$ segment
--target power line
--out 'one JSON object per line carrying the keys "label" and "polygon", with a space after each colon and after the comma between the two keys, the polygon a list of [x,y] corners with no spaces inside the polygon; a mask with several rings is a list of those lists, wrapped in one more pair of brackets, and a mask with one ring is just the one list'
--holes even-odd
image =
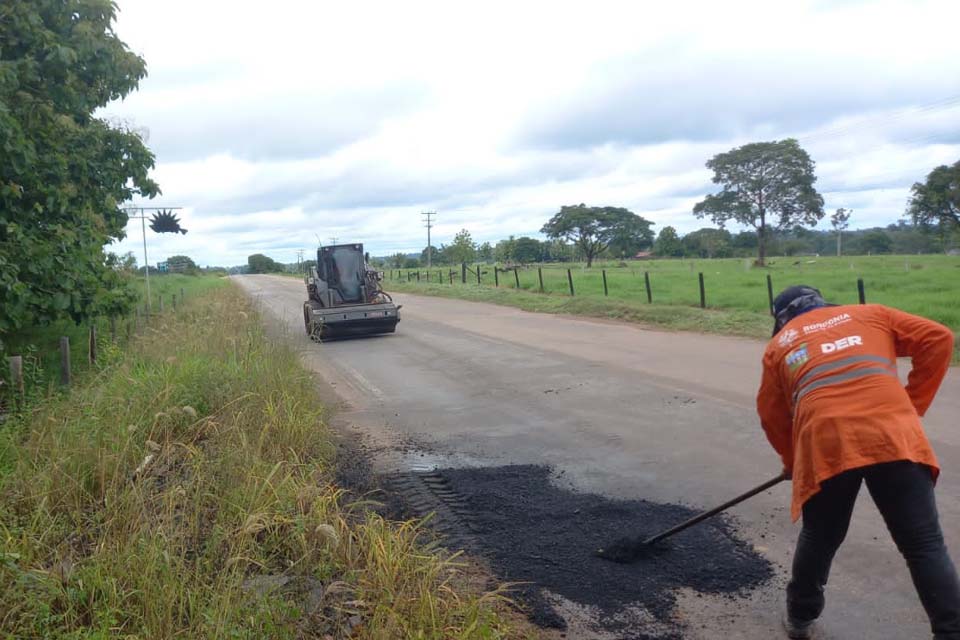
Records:
{"label": "power line", "polygon": [[428,241],[427,246],[427,268],[429,269],[432,265],[432,255],[431,234],[431,230],[433,226],[433,218],[438,214],[435,212],[422,212],[421,215],[424,216],[425,226],[427,229],[427,237]]}

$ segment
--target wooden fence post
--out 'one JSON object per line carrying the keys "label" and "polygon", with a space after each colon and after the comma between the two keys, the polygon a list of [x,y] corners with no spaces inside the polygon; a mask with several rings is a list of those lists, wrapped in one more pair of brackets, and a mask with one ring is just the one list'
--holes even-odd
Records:
{"label": "wooden fence post", "polygon": [[163,300],[162,294],[158,294],[159,310],[160,313],[163,313],[164,309]]}
{"label": "wooden fence post", "polygon": [[572,278],[571,270],[568,268],[567,270],[568,280],[570,295],[573,296],[575,295],[574,286]]}
{"label": "wooden fence post", "polygon": [[644,275],[646,292],[648,303],[652,303],[652,294],[650,280],[648,271],[644,271]]}
{"label": "wooden fence post", "polygon": [[499,287],[499,268],[496,264],[494,267],[495,281],[495,287]]}
{"label": "wooden fence post", "polygon": [[9,358],[10,377],[12,390],[19,397],[19,401],[23,402],[25,391],[23,376],[23,365],[22,356],[18,355]]}
{"label": "wooden fence post", "polygon": [[482,285],[482,266],[478,263],[476,272],[477,278],[477,283],[478,285]]}
{"label": "wooden fence post", "polygon": [[96,362],[97,354],[97,330],[95,324],[91,324],[89,329],[88,344],[88,359],[89,363],[93,364]]}
{"label": "wooden fence post", "polygon": [[515,266],[513,269],[515,277],[515,284],[517,289],[521,288],[520,287],[518,272],[518,268]]}
{"label": "wooden fence post", "polygon": [[542,271],[542,267],[538,267],[538,269],[539,289],[541,293],[544,293],[544,288]]}
{"label": "wooden fence post", "polygon": [[701,271],[698,276],[699,282],[700,300],[700,304],[701,308],[705,308],[706,304],[705,299],[704,275]]}
{"label": "wooden fence post", "polygon": [[866,304],[864,282],[862,278],[858,278],[857,282],[859,302],[861,304]]}
{"label": "wooden fence post", "polygon": [[766,278],[767,282],[767,287],[770,310],[771,315],[774,315],[774,302],[773,289],[772,278],[770,274],[767,274]]}
{"label": "wooden fence post", "polygon": [[182,305],[184,301],[184,297],[185,291],[184,293],[184,288],[181,287],[180,290],[180,301],[181,305]]}
{"label": "wooden fence post", "polygon": [[175,313],[177,309],[177,295],[174,293],[172,296],[172,308]]}
{"label": "wooden fence post", "polygon": [[60,338],[60,356],[61,360],[60,381],[62,385],[67,386],[71,385],[71,371],[69,338],[65,336]]}
{"label": "wooden fence post", "polygon": [[602,271],[602,275],[604,294],[606,296],[608,296],[608,287],[606,270],[604,268]]}
{"label": "wooden fence post", "polygon": [[466,264],[467,263],[463,262],[461,264],[461,282],[462,284],[466,284],[466,273],[467,269]]}

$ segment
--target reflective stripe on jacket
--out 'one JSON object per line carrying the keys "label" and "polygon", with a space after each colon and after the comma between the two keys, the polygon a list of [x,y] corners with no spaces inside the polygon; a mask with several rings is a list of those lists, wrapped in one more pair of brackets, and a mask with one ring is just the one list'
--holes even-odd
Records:
{"label": "reflective stripe on jacket", "polygon": [[[881,305],[852,305],[819,308],[792,319],[769,343],[763,356],[763,376],[757,400],[758,414],[769,441],[793,475],[792,518],[797,520],[804,502],[819,491],[820,483],[848,469],[905,459],[928,465],[935,478],[939,472],[937,461],[919,421],[931,403],[950,364],[953,350],[953,332],[936,322]],[[897,376],[896,357],[912,357],[912,369],[905,388]]]}

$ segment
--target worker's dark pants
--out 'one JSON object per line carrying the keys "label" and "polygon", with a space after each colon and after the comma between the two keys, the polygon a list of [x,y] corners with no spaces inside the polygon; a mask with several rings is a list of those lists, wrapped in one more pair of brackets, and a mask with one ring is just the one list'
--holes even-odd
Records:
{"label": "worker's dark pants", "polygon": [[930,620],[935,640],[960,640],[960,587],[956,570],[947,552],[939,523],[931,474],[927,467],[906,461],[873,465],[848,471],[822,483],[820,491],[803,505],[803,523],[793,563],[792,578],[787,589],[788,615],[796,621],[813,620],[821,614],[825,604],[824,591],[833,557],[846,535],[857,495],[863,479],[898,548],[906,560],[916,589]]}

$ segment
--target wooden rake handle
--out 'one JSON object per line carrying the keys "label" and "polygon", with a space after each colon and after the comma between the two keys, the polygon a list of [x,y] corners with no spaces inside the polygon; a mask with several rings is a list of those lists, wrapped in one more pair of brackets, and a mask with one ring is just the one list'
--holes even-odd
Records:
{"label": "wooden rake handle", "polygon": [[653,544],[671,536],[714,516],[729,508],[738,504],[786,480],[791,476],[784,472],[777,476],[750,490],[708,511],[702,513],[679,524],[667,530],[650,537],[643,541],[643,545]]}

